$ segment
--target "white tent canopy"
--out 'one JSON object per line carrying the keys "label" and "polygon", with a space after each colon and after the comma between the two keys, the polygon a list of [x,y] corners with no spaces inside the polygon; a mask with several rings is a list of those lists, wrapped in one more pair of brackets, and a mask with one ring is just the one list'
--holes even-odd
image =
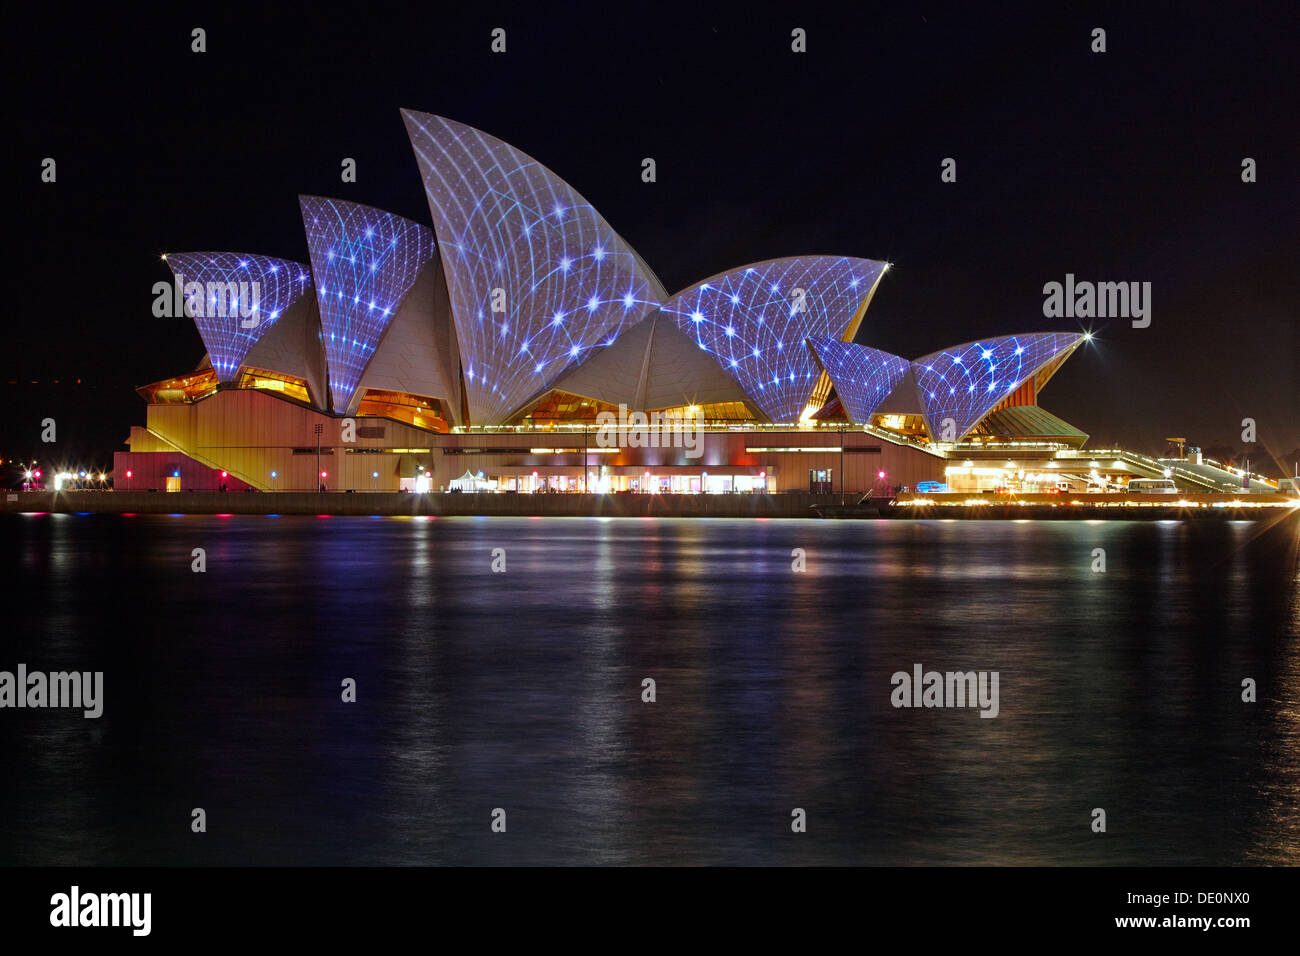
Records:
{"label": "white tent canopy", "polygon": [[474,474],[468,470],[458,479],[452,479],[449,484],[449,490],[470,493],[474,493],[489,490],[491,483],[486,479]]}

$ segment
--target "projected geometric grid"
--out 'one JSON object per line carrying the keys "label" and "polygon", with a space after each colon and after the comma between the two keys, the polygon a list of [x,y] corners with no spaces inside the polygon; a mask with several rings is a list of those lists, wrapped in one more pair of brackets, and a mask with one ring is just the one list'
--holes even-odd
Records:
{"label": "projected geometric grid", "polygon": [[663,299],[659,282],[595,209],[565,181],[520,150],[474,128],[428,113],[401,111],[421,173],[441,255],[462,356],[470,419],[476,425],[500,424],[527,399],[646,317]]}
{"label": "projected geometric grid", "polygon": [[428,228],[394,214],[351,202],[303,195],[300,204],[316,284],[331,399],[335,412],[345,412],[368,362],[387,327],[418,274],[435,253],[434,235]]}
{"label": "projected geometric grid", "polygon": [[774,423],[798,422],[820,371],[803,340],[808,337],[841,339],[886,266],[884,262],[850,257],[804,256],[770,260],[723,272],[670,297],[661,308],[675,323],[731,375]]}
{"label": "projected geometric grid", "polygon": [[911,363],[901,357],[875,349],[835,339],[810,337],[808,342],[821,366],[827,373],[850,420],[860,424],[869,424],[874,411],[894,389],[907,373]]}
{"label": "projected geometric grid", "polygon": [[[246,354],[285,311],[312,286],[308,268],[303,264],[279,258],[230,252],[169,253],[164,258],[176,279],[181,283],[186,312],[195,322],[219,381],[226,382],[234,380]],[[199,283],[201,289],[191,287],[190,283]]]}
{"label": "projected geometric grid", "polygon": [[955,424],[955,440],[959,440],[995,406],[1040,368],[1062,352],[1076,346],[1083,338],[1078,333],[1032,333],[1023,335],[999,337],[957,346],[922,357],[912,363],[919,392],[933,436],[940,441],[943,419],[952,418]]}

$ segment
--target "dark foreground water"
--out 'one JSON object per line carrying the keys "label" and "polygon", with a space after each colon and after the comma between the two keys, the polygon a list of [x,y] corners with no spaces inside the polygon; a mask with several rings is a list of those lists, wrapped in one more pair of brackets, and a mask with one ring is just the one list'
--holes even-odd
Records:
{"label": "dark foreground water", "polygon": [[[1209,864],[1300,863],[1300,616],[1295,523],[1268,531],[1254,523],[452,519],[21,515],[0,517],[1,670],[103,670],[105,713],[0,709],[0,863],[81,864],[528,863]],[[975,709],[894,709],[890,675],[919,663],[927,669],[999,671],[999,716],[984,720]],[[207,833],[190,832],[194,807],[207,811]],[[1257,681],[1258,703],[1242,703],[1242,679]],[[791,832],[792,809],[806,811],[807,833]],[[490,832],[494,808],[505,809],[507,833]],[[1093,808],[1106,810],[1106,833],[1090,831]],[[193,548],[206,549],[206,573],[191,571]],[[343,679],[356,680],[357,702],[341,702]],[[1092,572],[1094,548],[1105,548],[1106,573]],[[657,682],[655,703],[641,701],[645,677]],[[806,572],[792,572],[794,548],[805,549]],[[494,548],[504,548],[505,573],[492,573]]]}

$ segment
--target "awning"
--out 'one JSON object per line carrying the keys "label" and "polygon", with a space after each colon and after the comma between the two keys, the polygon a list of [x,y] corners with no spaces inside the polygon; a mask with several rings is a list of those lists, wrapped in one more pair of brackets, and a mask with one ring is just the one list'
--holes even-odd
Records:
{"label": "awning", "polygon": [[1089,435],[1036,405],[1023,405],[1005,408],[991,413],[974,429],[975,433],[996,438],[1016,440],[1035,439],[1052,440],[1075,447],[1080,447]]}

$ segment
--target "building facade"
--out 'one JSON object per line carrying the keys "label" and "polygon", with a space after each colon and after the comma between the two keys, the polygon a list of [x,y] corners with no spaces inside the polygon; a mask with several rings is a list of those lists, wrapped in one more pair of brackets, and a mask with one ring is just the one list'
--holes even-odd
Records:
{"label": "building facade", "polygon": [[313,196],[299,197],[308,262],[228,252],[169,253],[172,281],[156,287],[156,313],[170,304],[190,315],[207,352],[195,370],[140,388],[148,413],[114,461],[118,488],[292,490],[544,493],[868,493],[960,479],[953,456],[1006,443],[1078,449],[1088,436],[1037,406],[1038,393],[1084,336],[1057,332],[1011,335],[963,344],[912,361],[856,342],[871,335],[866,313],[888,263],[844,256],[795,256],[748,264],[711,276],[670,295],[644,261],[568,183],[513,146],[476,129],[430,114],[402,111],[428,200],[432,228],[361,204]]}

